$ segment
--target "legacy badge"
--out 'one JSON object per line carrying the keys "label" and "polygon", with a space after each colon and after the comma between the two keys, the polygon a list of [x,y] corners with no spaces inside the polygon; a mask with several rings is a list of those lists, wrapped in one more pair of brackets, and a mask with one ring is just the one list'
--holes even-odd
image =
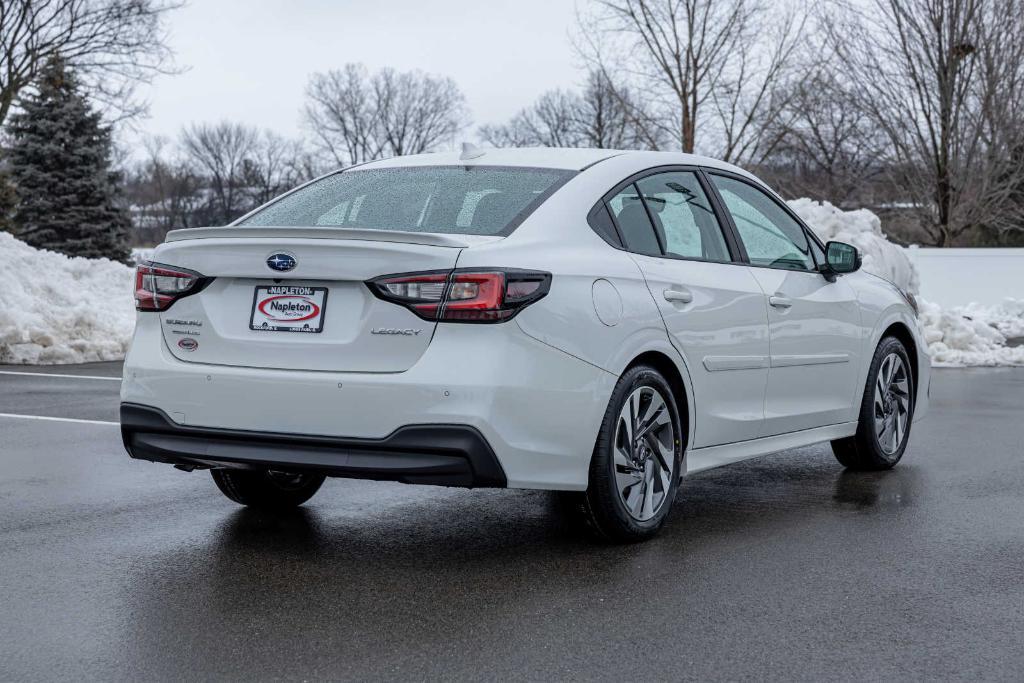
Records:
{"label": "legacy badge", "polygon": [[393,335],[416,336],[420,334],[422,330],[409,328],[371,328],[371,334],[378,335]]}

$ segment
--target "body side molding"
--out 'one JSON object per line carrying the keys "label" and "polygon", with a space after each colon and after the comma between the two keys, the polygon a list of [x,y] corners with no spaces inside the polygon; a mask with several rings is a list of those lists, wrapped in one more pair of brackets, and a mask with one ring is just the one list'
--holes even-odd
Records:
{"label": "body side molding", "polygon": [[703,365],[709,372],[735,370],[752,369],[760,369],[769,367],[769,357],[765,356],[705,356],[703,360]]}
{"label": "body side molding", "polygon": [[846,363],[850,361],[850,355],[846,353],[841,353],[837,354],[811,354],[789,355],[771,355],[771,367],[787,367],[807,365]]}

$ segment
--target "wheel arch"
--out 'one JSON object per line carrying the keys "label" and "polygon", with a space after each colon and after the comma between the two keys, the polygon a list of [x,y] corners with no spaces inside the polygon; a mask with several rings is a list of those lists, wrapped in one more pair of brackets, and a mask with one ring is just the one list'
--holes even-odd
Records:
{"label": "wheel arch", "polygon": [[620,375],[632,368],[641,365],[647,365],[654,368],[667,379],[673,390],[673,395],[679,408],[681,418],[685,421],[682,427],[687,438],[684,447],[684,461],[692,443],[695,414],[691,388],[685,366],[681,369],[678,362],[662,350],[650,349],[635,356],[625,367]]}
{"label": "wheel arch", "polygon": [[911,364],[913,400],[916,405],[919,383],[919,356],[916,341],[909,327],[902,321],[895,321],[888,325],[879,336],[875,345],[875,350],[884,338],[892,336],[901,342],[908,355]]}
{"label": "wheel arch", "polygon": [[[892,306],[875,319],[870,337],[865,341],[863,362],[861,366],[860,381],[853,406],[860,406],[867,384],[871,361],[881,342],[887,336],[892,336],[901,342],[906,350],[910,362],[915,406],[915,421],[919,414],[927,413],[927,388],[929,377],[927,347],[921,337],[917,323],[908,307]],[[925,391],[918,391],[923,384]]]}

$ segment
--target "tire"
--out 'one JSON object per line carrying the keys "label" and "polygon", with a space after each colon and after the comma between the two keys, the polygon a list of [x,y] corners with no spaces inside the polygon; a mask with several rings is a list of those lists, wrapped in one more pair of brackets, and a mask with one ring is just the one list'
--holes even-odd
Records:
{"label": "tire", "polygon": [[276,472],[264,470],[247,470],[219,468],[211,470],[211,475],[218,488],[226,497],[239,504],[262,509],[287,509],[296,507],[307,501],[319,490],[325,479],[324,475]]}
{"label": "tire", "polygon": [[[585,493],[562,493],[562,498],[573,518],[593,536],[601,540],[623,543],[644,541],[656,535],[670,513],[679,485],[685,436],[677,405],[670,384],[657,370],[648,366],[636,366],[626,371],[616,384],[604,416],[590,464],[588,488]],[[656,424],[639,440],[629,436]],[[630,404],[639,420],[629,421]]]}
{"label": "tire", "polygon": [[904,345],[895,337],[885,337],[879,344],[872,359],[860,410],[857,430],[854,436],[832,441],[832,450],[837,460],[847,469],[868,471],[890,469],[900,461],[908,444],[913,418],[915,390],[912,367]]}

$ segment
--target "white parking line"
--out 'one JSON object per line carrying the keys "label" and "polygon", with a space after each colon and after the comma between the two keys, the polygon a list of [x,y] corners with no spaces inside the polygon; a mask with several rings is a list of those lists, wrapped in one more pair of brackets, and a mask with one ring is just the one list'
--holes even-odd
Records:
{"label": "white parking line", "polygon": [[113,381],[120,382],[122,378],[118,377],[81,375],[35,372],[13,371],[8,371],[0,370],[0,375],[30,376],[43,377],[49,377],[75,379],[85,379],[94,380]]}
{"label": "white parking line", "polygon": [[33,420],[48,421],[64,422],[84,424],[107,425],[119,426],[120,422],[70,418],[46,416],[29,415],[5,413],[0,413],[0,418],[12,418]]}

